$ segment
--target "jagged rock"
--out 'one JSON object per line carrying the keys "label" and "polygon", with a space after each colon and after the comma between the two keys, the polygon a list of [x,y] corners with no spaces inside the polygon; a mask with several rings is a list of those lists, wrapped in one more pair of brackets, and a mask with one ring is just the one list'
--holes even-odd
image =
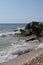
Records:
{"label": "jagged rock", "polygon": [[42,29],[37,26],[33,26],[32,28],[32,32],[37,36],[39,36],[39,35],[42,31]]}
{"label": "jagged rock", "polygon": [[20,28],[21,35],[25,35],[25,30],[21,29]]}
{"label": "jagged rock", "polygon": [[33,34],[33,32],[28,30],[24,30],[20,29],[21,35],[25,36],[29,36]]}
{"label": "jagged rock", "polygon": [[26,25],[25,29],[29,29],[29,30],[34,26],[38,25],[40,23],[38,22],[34,22],[34,21]]}
{"label": "jagged rock", "polygon": [[30,27],[31,23],[30,23],[26,25],[25,30],[28,29],[30,30]]}
{"label": "jagged rock", "polygon": [[42,22],[38,24],[40,25],[38,25],[43,31],[43,23]]}
{"label": "jagged rock", "polygon": [[42,42],[43,42],[43,36],[41,36],[40,38],[39,36],[39,41]]}
{"label": "jagged rock", "polygon": [[43,36],[43,29],[39,35],[42,36]]}
{"label": "jagged rock", "polygon": [[34,21],[26,25],[25,29],[24,30],[20,29],[21,34],[27,37],[27,36],[29,37],[25,40],[29,40],[27,41],[32,40],[37,39],[33,37],[35,36],[32,37],[32,35],[36,35],[36,36],[38,40],[40,36],[43,36],[43,23],[41,22],[34,22]]}
{"label": "jagged rock", "polygon": [[33,35],[25,37],[25,41],[28,41],[37,39],[36,35]]}
{"label": "jagged rock", "polygon": [[27,33],[26,32],[25,36],[30,36],[34,33],[31,31]]}
{"label": "jagged rock", "polygon": [[34,25],[38,25],[39,23],[40,22],[32,21],[33,26]]}

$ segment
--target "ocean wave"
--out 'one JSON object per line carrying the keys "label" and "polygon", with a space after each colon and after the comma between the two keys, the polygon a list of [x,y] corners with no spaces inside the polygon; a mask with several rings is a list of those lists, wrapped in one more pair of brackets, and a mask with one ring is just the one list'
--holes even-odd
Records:
{"label": "ocean wave", "polygon": [[24,27],[19,28],[21,27],[17,27],[17,29],[10,32],[0,33],[0,37],[5,37],[9,35],[12,36],[10,35],[20,34],[20,32],[21,34],[20,29],[24,29]]}
{"label": "ocean wave", "polygon": [[34,49],[36,49],[43,48],[43,43],[41,42],[38,46],[38,47]]}
{"label": "ocean wave", "polygon": [[26,27],[17,27],[17,30],[24,29]]}
{"label": "ocean wave", "polygon": [[15,50],[10,47],[9,49],[4,50],[0,51],[0,62],[2,63],[9,60],[10,59],[12,59],[18,56],[19,55],[13,55],[12,52],[13,54],[12,50]]}
{"label": "ocean wave", "polygon": [[1,63],[13,58],[17,57],[22,51],[22,53],[26,50],[27,52],[26,48],[27,50],[29,45],[25,43],[23,45],[24,40],[23,42],[23,39],[21,44],[17,44],[17,45],[13,43],[12,43],[10,47],[5,50],[5,49],[0,51],[0,61]]}
{"label": "ocean wave", "polygon": [[[21,55],[23,54],[31,51],[37,47],[37,43],[38,41],[30,41],[30,42],[25,42],[25,40],[20,40],[19,44],[15,44],[13,42],[9,48],[7,48],[6,50],[2,50],[0,51],[0,62],[4,62],[10,59],[12,59],[18,56],[18,55]],[[34,42],[36,42],[34,43]],[[22,42],[21,42],[22,41]],[[36,43],[36,44],[35,44]]]}
{"label": "ocean wave", "polygon": [[14,31],[12,32],[0,33],[0,37],[5,37],[10,35],[11,37],[11,35],[20,34],[20,31],[16,31],[15,33]]}

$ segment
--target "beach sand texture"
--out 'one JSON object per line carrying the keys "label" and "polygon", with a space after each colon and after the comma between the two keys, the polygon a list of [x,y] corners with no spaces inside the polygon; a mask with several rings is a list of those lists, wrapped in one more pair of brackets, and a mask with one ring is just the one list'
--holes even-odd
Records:
{"label": "beach sand texture", "polygon": [[[37,49],[39,50],[31,51],[33,52],[26,53],[22,55],[17,57],[17,58],[7,61],[3,63],[0,63],[0,65],[38,65],[43,65],[43,49]],[[39,60],[40,62],[41,61],[39,64],[38,63]],[[38,59],[38,61],[36,61],[37,59]],[[39,58],[37,58],[37,57],[38,57]]]}

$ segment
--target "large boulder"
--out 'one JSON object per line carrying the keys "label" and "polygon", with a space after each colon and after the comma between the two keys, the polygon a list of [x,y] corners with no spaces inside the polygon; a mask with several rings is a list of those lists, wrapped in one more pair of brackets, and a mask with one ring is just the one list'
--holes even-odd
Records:
{"label": "large boulder", "polygon": [[38,26],[43,30],[43,22],[40,22]]}
{"label": "large boulder", "polygon": [[41,42],[43,42],[43,36],[40,36],[38,40]]}
{"label": "large boulder", "polygon": [[21,29],[20,30],[21,34],[25,33],[25,30]]}
{"label": "large boulder", "polygon": [[29,41],[32,40],[32,41],[37,39],[36,35],[33,35],[25,37],[25,41]]}
{"label": "large boulder", "polygon": [[25,28],[26,29],[20,29],[21,34],[25,36],[25,37],[28,36],[30,37],[26,38],[26,40],[30,40],[37,39],[33,36],[32,38],[32,35],[36,35],[36,36],[38,40],[41,35],[43,39],[43,22],[33,22],[35,21],[32,22],[27,24]]}
{"label": "large boulder", "polygon": [[28,29],[30,30],[31,24],[32,23],[28,23],[25,28],[25,30]]}
{"label": "large boulder", "polygon": [[39,22],[35,22],[33,20],[32,22],[27,24],[25,28],[25,29],[29,29],[29,30],[34,26],[38,26]]}
{"label": "large boulder", "polygon": [[33,34],[37,35],[37,36],[42,32],[43,28],[43,23],[38,22],[34,22],[34,21],[26,25],[25,30],[28,30],[29,33],[30,31],[34,33]]}
{"label": "large boulder", "polygon": [[32,31],[36,36],[40,36],[39,35],[42,31],[42,29],[38,26],[34,26],[32,27]]}

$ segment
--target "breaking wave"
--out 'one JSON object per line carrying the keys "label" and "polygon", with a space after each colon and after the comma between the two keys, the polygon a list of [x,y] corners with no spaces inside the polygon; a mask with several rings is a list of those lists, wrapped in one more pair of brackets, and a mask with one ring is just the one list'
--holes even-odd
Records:
{"label": "breaking wave", "polygon": [[43,48],[43,43],[41,42],[36,49]]}
{"label": "breaking wave", "polygon": [[12,32],[0,33],[0,37],[7,37],[5,36],[11,35],[20,34],[20,31],[15,31],[17,32]]}
{"label": "breaking wave", "polygon": [[[10,47],[6,49],[0,51],[0,61],[1,63],[6,61],[10,59],[12,59],[18,56],[19,55],[21,55],[25,53],[29,52],[33,50],[37,47],[37,43],[40,43],[36,40],[28,42],[25,42],[25,40],[21,40],[20,39],[19,44],[16,44],[12,43]],[[35,44],[34,45],[34,43],[35,43]]]}
{"label": "breaking wave", "polygon": [[[0,33],[0,47],[2,45],[2,49],[4,44],[4,49],[0,50],[0,61],[1,63],[6,61],[10,59],[12,59],[18,56],[28,52],[32,51],[32,50],[38,49],[38,48],[43,48],[43,44],[40,44],[38,40],[30,41],[29,42],[25,42],[25,40],[20,38],[19,36],[13,38],[12,35],[19,34],[21,33],[20,30],[21,28],[20,27],[17,27],[17,30],[16,31],[14,30],[10,32]],[[6,37],[6,38],[1,39],[1,37]],[[23,30],[24,28],[22,28]],[[11,36],[10,38],[9,36]],[[7,44],[5,45],[5,44]],[[9,45],[7,46],[7,45]],[[8,46],[10,46],[8,47]],[[8,36],[8,37],[7,37]],[[6,47],[6,48],[5,48]],[[0,48],[1,49],[1,48]]]}
{"label": "breaking wave", "polygon": [[13,31],[4,33],[0,33],[0,37],[5,37],[9,35],[11,35],[20,34],[20,32],[21,34],[20,29],[24,29],[24,27],[21,28],[17,27],[17,29]]}

